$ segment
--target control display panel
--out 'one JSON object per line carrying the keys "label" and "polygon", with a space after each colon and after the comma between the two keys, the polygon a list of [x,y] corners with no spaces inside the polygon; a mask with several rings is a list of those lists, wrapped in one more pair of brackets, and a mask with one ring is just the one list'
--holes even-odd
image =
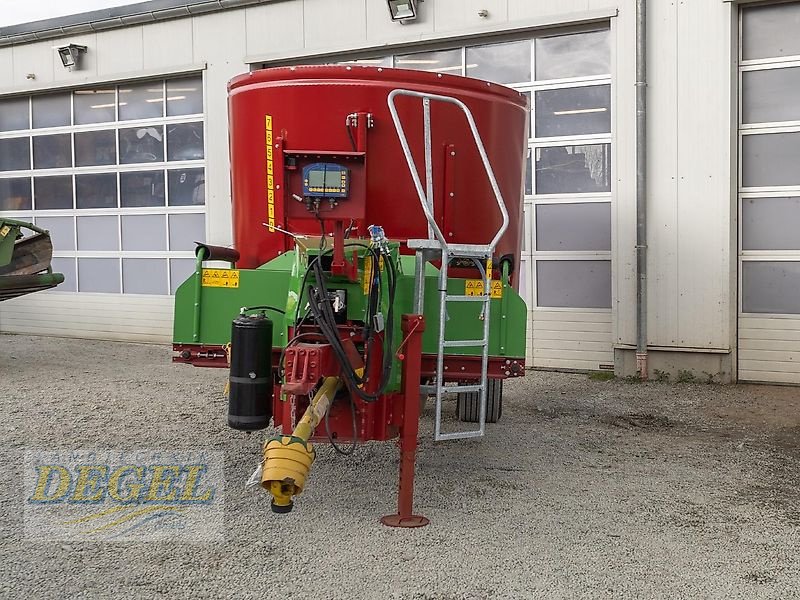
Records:
{"label": "control display panel", "polygon": [[303,196],[307,197],[328,198],[347,198],[349,194],[350,178],[349,170],[344,166],[334,163],[321,162],[308,165],[303,168]]}

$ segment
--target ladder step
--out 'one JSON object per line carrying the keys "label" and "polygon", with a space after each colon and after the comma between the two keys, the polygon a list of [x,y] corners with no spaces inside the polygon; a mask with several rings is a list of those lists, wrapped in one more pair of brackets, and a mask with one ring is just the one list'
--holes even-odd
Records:
{"label": "ladder step", "polygon": [[[465,244],[447,244],[446,251],[451,258],[456,257],[463,257],[486,258],[490,256],[493,250],[491,246],[487,245]],[[406,244],[410,249],[437,252],[441,252],[443,248],[440,242],[435,239],[409,239]]]}
{"label": "ladder step", "polygon": [[[444,393],[459,393],[478,392],[482,392],[483,389],[481,385],[458,385],[456,386],[445,386],[441,388]],[[436,394],[437,388],[435,385],[420,385],[420,392],[433,395]]]}
{"label": "ladder step", "polygon": [[472,431],[449,433],[441,433],[437,436],[435,436],[435,441],[442,441],[458,439],[467,439],[472,438],[483,437],[484,433],[479,430],[474,430],[476,431]]}
{"label": "ladder step", "polygon": [[449,393],[458,393],[479,392],[483,392],[483,386],[479,385],[464,385],[452,386],[444,388],[445,391]]}
{"label": "ladder step", "polygon": [[488,340],[483,339],[479,340],[446,340],[442,342],[442,347],[461,347],[482,346],[486,344]]}
{"label": "ladder step", "polygon": [[485,302],[488,297],[490,296],[482,294],[477,296],[457,295],[449,295],[445,296],[445,301],[450,302]]}

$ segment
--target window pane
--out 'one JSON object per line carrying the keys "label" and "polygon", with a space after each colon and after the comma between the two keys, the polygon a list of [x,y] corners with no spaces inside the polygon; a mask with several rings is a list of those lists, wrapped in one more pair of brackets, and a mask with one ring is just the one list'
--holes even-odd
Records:
{"label": "window pane", "polygon": [[800,170],[798,166],[798,156],[800,156],[800,132],[793,133],[782,133],[751,135],[742,136],[742,184],[746,187],[752,187],[794,185],[800,184]]}
{"label": "window pane", "polygon": [[122,239],[122,250],[139,251],[166,250],[166,215],[126,215],[121,217]]}
{"label": "window pane", "polygon": [[539,38],[535,40],[535,73],[536,80],[542,80],[610,74],[610,49],[609,30]]}
{"label": "window pane", "polygon": [[775,197],[773,198],[746,198],[742,200],[742,250],[800,250],[800,197]]}
{"label": "window pane", "polygon": [[395,60],[395,67],[409,69],[427,71],[440,72],[458,75],[462,75],[462,57],[460,48],[455,50],[451,50],[428,52],[422,52],[397,56]]}
{"label": "window pane", "polygon": [[37,136],[33,136],[34,169],[56,168],[72,167],[72,146],[70,134],[55,134],[57,135]]}
{"label": "window pane", "polygon": [[759,123],[800,120],[800,66],[790,68],[781,68],[758,71],[746,71],[742,73],[742,117],[743,123]]}
{"label": "window pane", "polygon": [[203,168],[192,168],[188,169],[172,170],[168,171],[168,202],[170,206],[201,205],[205,205],[205,173]]}
{"label": "window pane", "polygon": [[742,24],[742,48],[743,59],[747,60],[795,55],[800,55],[800,36],[796,35],[800,27],[800,5],[795,3],[749,8],[743,9]]}
{"label": "window pane", "polygon": [[521,93],[527,98],[528,106],[528,121],[529,119],[528,137],[533,137],[533,130],[534,124],[531,118],[531,112],[533,108],[532,101],[532,92],[526,91]]}
{"label": "window pane", "polygon": [[77,217],[77,244],[78,250],[85,251],[89,250],[94,251],[114,251],[119,250],[119,237],[117,216],[111,215],[106,216],[81,216]]}
{"label": "window pane", "polygon": [[611,261],[573,260],[550,261],[536,261],[537,279],[537,305],[541,307],[593,308],[611,308]]}
{"label": "window pane", "polygon": [[5,210],[11,211],[28,210],[32,208],[31,181],[29,177],[17,178],[0,179],[0,211]]}
{"label": "window pane", "polygon": [[73,193],[72,176],[66,175],[67,176],[34,177],[34,206],[36,210],[55,209],[73,209]]}
{"label": "window pane", "polygon": [[33,127],[38,128],[62,126],[67,126],[71,124],[70,113],[70,93],[52,94],[32,97],[32,105]]}
{"label": "window pane", "polygon": [[523,40],[514,42],[470,47],[466,48],[466,72],[467,76],[503,84],[531,82],[531,40]]}
{"label": "window pane", "polygon": [[78,281],[79,291],[84,292],[109,293],[120,293],[120,271],[119,260],[115,258],[78,258]]}
{"label": "window pane", "polygon": [[104,130],[100,131],[75,132],[75,158],[76,166],[85,166],[112,165],[116,164],[116,135],[114,130]]}
{"label": "window pane", "polygon": [[611,251],[611,212],[610,203],[598,203],[552,204],[541,204],[536,207],[536,247],[538,251]]}
{"label": "window pane", "polygon": [[781,261],[767,262],[743,261],[742,266],[742,312],[750,313],[800,314],[800,262],[785,262]]}
{"label": "window pane", "polygon": [[120,164],[159,162],[164,161],[163,135],[163,125],[124,129],[119,129]]}
{"label": "window pane", "polygon": [[64,217],[36,217],[35,222],[37,226],[50,231],[54,251],[75,251],[75,235],[73,217],[69,216]]}
{"label": "window pane", "polygon": [[0,101],[0,131],[24,130],[29,128],[29,101],[28,97],[23,97],[19,98],[12,98]]}
{"label": "window pane", "polygon": [[120,174],[120,199],[122,207],[161,206],[165,205],[164,171],[144,171],[142,172],[124,172]]}
{"label": "window pane", "polygon": [[202,122],[190,123],[167,125],[167,156],[169,161],[178,160],[196,160],[204,158],[203,128]]}
{"label": "window pane", "polygon": [[540,137],[607,133],[611,131],[610,94],[610,85],[577,87],[536,92],[535,135]]}
{"label": "window pane", "polygon": [[77,285],[76,264],[74,258],[53,258],[51,264],[53,272],[62,273],[64,276],[64,282],[57,286],[56,290],[62,292],[77,292]]}
{"label": "window pane", "polygon": [[202,79],[199,75],[195,77],[184,78],[169,80],[166,83],[167,95],[167,116],[171,116],[203,113]]}
{"label": "window pane", "polygon": [[529,147],[527,151],[526,166],[525,178],[524,187],[524,195],[533,195],[532,180],[532,151]]}
{"label": "window pane", "polygon": [[526,201],[523,204],[523,221],[522,232],[523,236],[522,243],[522,254],[527,254],[531,253],[533,249],[532,242],[534,234],[532,222],[533,224],[532,214],[534,210],[534,205]]}
{"label": "window pane", "polygon": [[123,262],[123,289],[125,293],[148,294],[156,294],[167,295],[167,259],[134,259],[124,258]]}
{"label": "window pane", "polygon": [[163,117],[163,91],[162,82],[156,81],[138,84],[127,84],[119,87],[119,120],[127,120]]}
{"label": "window pane", "polygon": [[98,174],[79,174],[75,176],[76,180],[76,205],[78,209],[107,208],[117,208],[117,176],[113,173],[100,173]]}
{"label": "window pane", "polygon": [[30,169],[30,137],[15,138],[0,139],[0,171],[25,170]]}
{"label": "window pane", "polygon": [[169,215],[169,226],[170,250],[175,251],[193,251],[195,247],[195,242],[205,242],[205,215],[201,214],[181,214],[179,215]]}
{"label": "window pane", "polygon": [[572,193],[610,192],[610,144],[594,144],[592,145],[544,147],[536,149],[536,194]]}
{"label": "window pane", "polygon": [[170,268],[170,294],[175,294],[177,288],[193,274],[195,269],[195,259],[169,259]]}
{"label": "window pane", "polygon": [[112,122],[116,120],[116,100],[115,89],[107,89],[87,90],[76,90],[74,93],[73,103],[74,107],[74,121],[75,125],[84,124],[106,122]]}

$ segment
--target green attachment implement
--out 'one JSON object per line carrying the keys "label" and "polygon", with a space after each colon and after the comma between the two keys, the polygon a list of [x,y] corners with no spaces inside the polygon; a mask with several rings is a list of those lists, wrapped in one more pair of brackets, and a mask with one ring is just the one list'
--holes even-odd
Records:
{"label": "green attachment implement", "polygon": [[62,273],[53,273],[51,265],[53,246],[48,232],[32,224],[3,217],[0,221],[0,301],[6,300],[30,293],[55,287],[65,280]]}

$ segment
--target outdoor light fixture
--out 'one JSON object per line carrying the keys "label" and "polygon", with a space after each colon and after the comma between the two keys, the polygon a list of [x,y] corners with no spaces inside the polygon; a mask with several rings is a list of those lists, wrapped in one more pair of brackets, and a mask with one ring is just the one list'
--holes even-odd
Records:
{"label": "outdoor light fixture", "polygon": [[62,46],[57,48],[59,56],[64,67],[71,71],[73,68],[78,69],[80,68],[80,60],[81,54],[87,53],[87,47],[82,45],[70,44],[66,46]]}
{"label": "outdoor light fixture", "polygon": [[417,0],[387,0],[388,5],[392,21],[397,21],[403,24],[415,20],[417,17]]}

